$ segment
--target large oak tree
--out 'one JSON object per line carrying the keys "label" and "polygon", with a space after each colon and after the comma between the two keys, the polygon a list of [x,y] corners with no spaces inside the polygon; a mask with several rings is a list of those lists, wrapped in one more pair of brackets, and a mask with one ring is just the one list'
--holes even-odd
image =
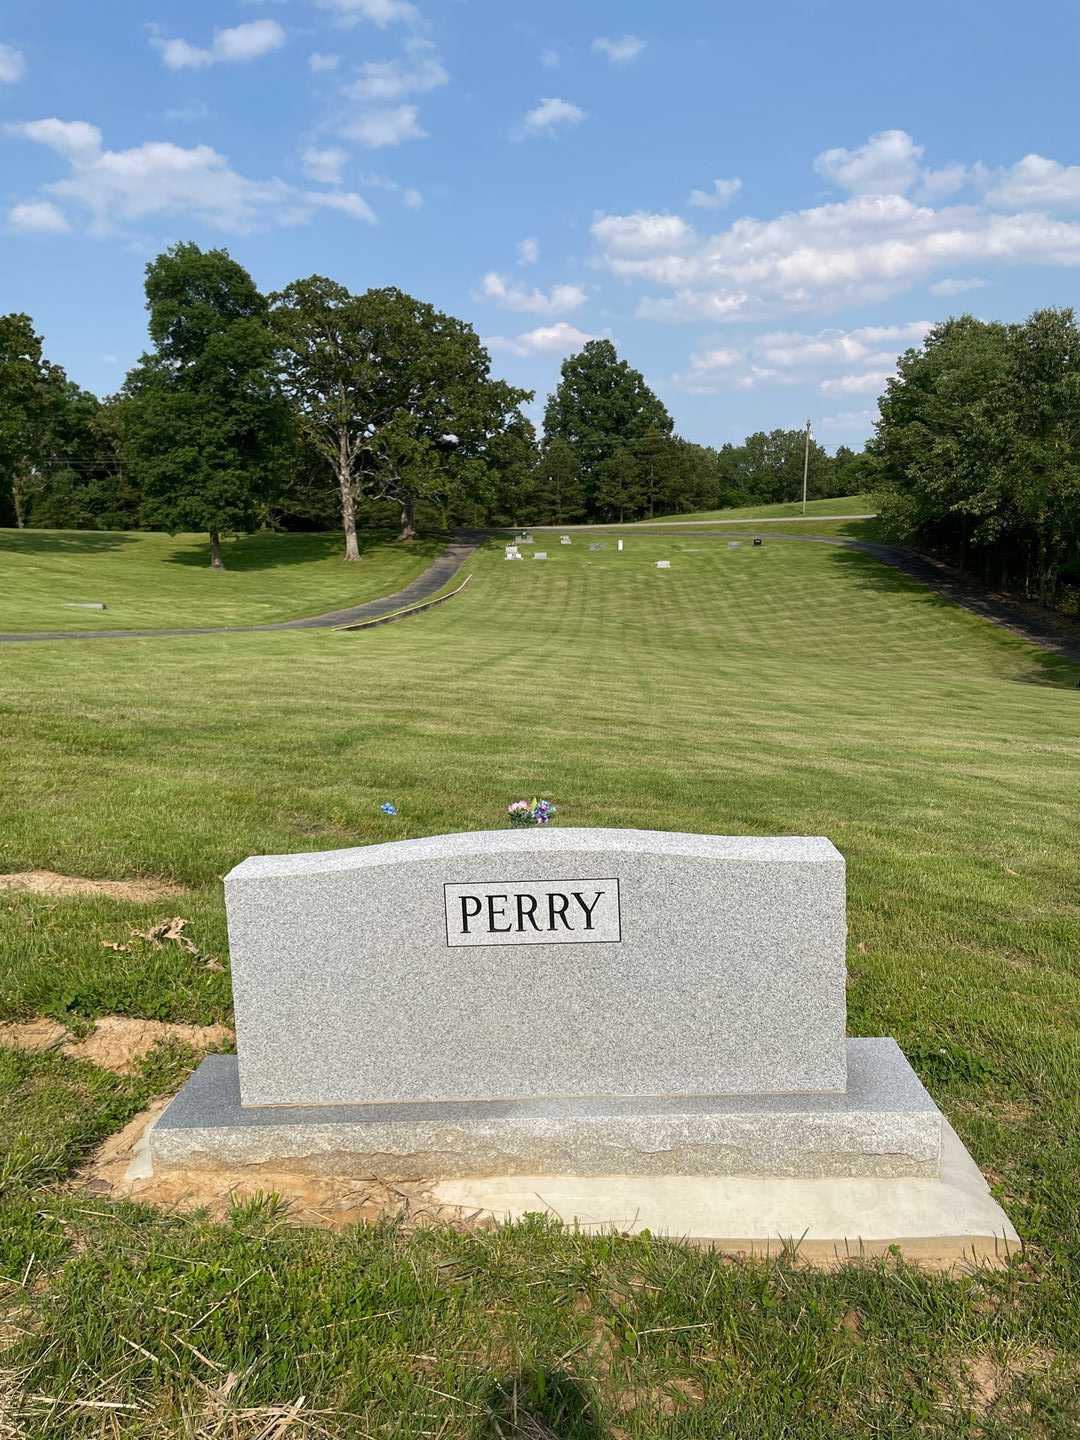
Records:
{"label": "large oak tree", "polygon": [[402,538],[414,535],[417,502],[425,500],[445,508],[474,500],[482,506],[497,499],[497,458],[506,447],[507,432],[521,432],[520,406],[532,394],[491,378],[489,357],[471,326],[391,286],[354,296],[343,286],[317,275],[295,282],[271,298],[282,385],[308,441],[331,467],[339,491],[347,560],[357,559],[356,516],[361,497],[393,499],[400,509]]}
{"label": "large oak tree", "polygon": [[201,529],[209,534],[212,569],[222,569],[221,534],[250,531],[264,521],[288,422],[288,410],[277,386],[267,304],[247,272],[223,250],[202,251],[196,244],[184,243],[171,247],[146,267],[146,290],[150,337],[154,346],[128,375],[116,414],[123,458],[137,475],[144,494],[144,522],[172,531]]}

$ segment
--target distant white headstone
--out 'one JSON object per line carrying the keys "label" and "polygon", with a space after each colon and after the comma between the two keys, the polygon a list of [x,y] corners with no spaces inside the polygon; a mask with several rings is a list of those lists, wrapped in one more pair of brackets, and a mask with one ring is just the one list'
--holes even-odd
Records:
{"label": "distant white headstone", "polygon": [[660,560],[656,562],[656,568],[670,568],[670,561],[666,560]]}
{"label": "distant white headstone", "polygon": [[560,543],[564,545],[568,545],[572,543],[571,537],[564,535],[560,537]]}
{"label": "distant white headstone", "polygon": [[617,541],[617,548],[619,552],[622,552],[624,547],[622,538]]}
{"label": "distant white headstone", "polygon": [[536,560],[546,560],[548,557],[546,552],[535,551],[533,558]]}

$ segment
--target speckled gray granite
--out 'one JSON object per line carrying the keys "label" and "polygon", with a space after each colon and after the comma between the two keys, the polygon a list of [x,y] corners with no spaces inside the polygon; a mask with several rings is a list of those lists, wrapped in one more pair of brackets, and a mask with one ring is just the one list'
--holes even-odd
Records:
{"label": "speckled gray granite", "polygon": [[253,1106],[388,1102],[843,1092],[845,1087],[845,874],[843,858],[827,839],[729,837],[629,830],[552,828],[450,835],[314,854],[250,858],[225,880],[243,1104]]}
{"label": "speckled gray granite", "polygon": [[244,1109],[240,1102],[235,1056],[208,1056],[150,1131],[154,1165],[203,1166],[287,1165],[291,1168],[393,1179],[517,1174],[722,1175],[933,1177],[938,1176],[943,1118],[894,1041],[888,1039],[855,1039],[847,1042],[849,1086],[846,1096],[802,1096],[561,1100]]}

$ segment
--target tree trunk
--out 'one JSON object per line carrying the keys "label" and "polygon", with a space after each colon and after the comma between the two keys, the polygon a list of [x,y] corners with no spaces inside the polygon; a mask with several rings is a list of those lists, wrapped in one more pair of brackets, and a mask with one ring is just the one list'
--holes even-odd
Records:
{"label": "tree trunk", "polygon": [[24,488],[20,477],[14,476],[12,483],[12,498],[15,511],[17,528],[21,529],[25,528],[26,514],[26,508]]}
{"label": "tree trunk", "polygon": [[414,539],[416,534],[415,527],[415,496],[408,492],[403,498],[401,504],[401,532],[398,540],[405,541],[410,541]]}
{"label": "tree trunk", "polygon": [[209,531],[211,560],[210,568],[215,571],[223,571],[224,567],[222,558],[220,533],[216,530]]}
{"label": "tree trunk", "polygon": [[349,461],[347,433],[342,429],[339,439],[339,454],[338,473],[341,496],[342,516],[345,540],[345,561],[358,561],[360,557],[356,531],[355,508]]}

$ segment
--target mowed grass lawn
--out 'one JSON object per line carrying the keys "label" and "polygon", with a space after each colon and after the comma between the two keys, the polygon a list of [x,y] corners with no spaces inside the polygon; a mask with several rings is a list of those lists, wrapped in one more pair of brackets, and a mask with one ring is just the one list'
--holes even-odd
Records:
{"label": "mowed grass lawn", "polygon": [[[211,572],[206,535],[0,529],[0,632],[148,628],[255,624],[315,614],[368,601],[401,588],[423,571],[443,547],[438,541],[420,540],[398,546],[385,531],[360,532],[361,561],[349,564],[342,558],[344,541],[340,534],[286,534],[266,532],[223,540],[225,571]],[[104,602],[104,612],[68,607],[81,602]]]}
{"label": "mowed grass lawn", "polygon": [[[657,520],[668,521],[733,520],[747,518],[772,519],[798,517],[804,513],[801,501],[796,501],[728,508],[724,509],[657,516]],[[846,516],[862,516],[875,514],[874,496],[867,494],[807,500],[805,514],[811,517]],[[656,522],[641,521],[636,523],[643,526]]]}
{"label": "mowed grass lawn", "polygon": [[[561,824],[831,836],[849,862],[849,1031],[897,1038],[987,1174],[1026,1242],[1007,1269],[936,1276],[890,1260],[811,1272],[790,1258],[743,1264],[652,1237],[580,1236],[541,1218],[488,1234],[365,1226],[343,1235],[289,1228],[269,1205],[239,1207],[227,1225],[120,1204],[63,1185],[82,1151],[180,1079],[190,1058],[174,1050],[125,1080],[62,1057],[0,1057],[0,1334],[12,1422],[30,1437],[559,1436],[561,1440],[804,1437],[1073,1437],[1080,1427],[1080,955],[1076,806],[1080,774],[1080,673],[935,597],[866,556],[815,543],[729,548],[719,539],[630,535],[625,552],[550,545],[548,562],[505,563],[499,544],[475,556],[470,589],[426,616],[371,631],[21,645],[0,651],[0,871],[39,867],[96,878],[168,877],[191,892],[154,906],[0,895],[0,1014],[85,1019],[107,1012],[206,1022],[229,1017],[229,977],[170,947],[102,948],[177,913],[203,952],[227,958],[220,875],[248,853],[322,848],[501,825],[508,800],[541,792],[557,801]],[[274,1431],[266,1408],[299,1400],[298,1419]]]}

